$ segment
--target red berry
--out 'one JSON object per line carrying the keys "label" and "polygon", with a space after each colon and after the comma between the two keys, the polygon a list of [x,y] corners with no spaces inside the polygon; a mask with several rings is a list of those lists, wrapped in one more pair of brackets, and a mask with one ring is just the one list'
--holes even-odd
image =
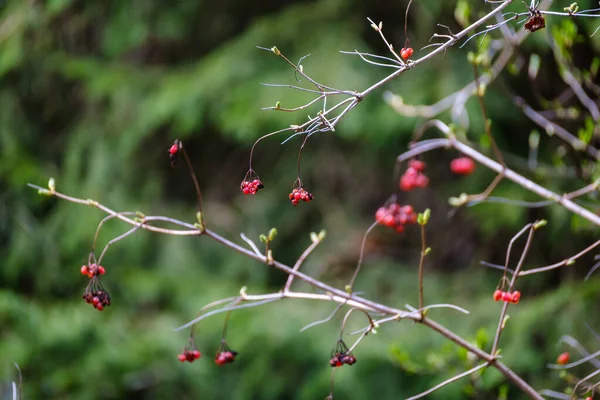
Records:
{"label": "red berry", "polygon": [[396,224],[395,229],[397,233],[402,233],[404,230],[404,226],[402,225],[397,225]]}
{"label": "red berry", "polygon": [[199,359],[201,357],[201,353],[197,350],[193,350],[192,353],[192,354],[194,358],[195,359]]}
{"label": "red berry", "polygon": [[402,48],[400,54],[402,58],[406,60],[407,59],[413,54],[413,49],[409,47],[410,48]]}
{"label": "red berry", "polygon": [[414,178],[411,176],[406,174],[401,177],[399,185],[400,189],[404,191],[411,191],[414,187]]}
{"label": "red berry", "polygon": [[186,357],[184,354],[179,354],[178,356],[178,360],[181,362],[185,362],[187,358]]}
{"label": "red berry", "polygon": [[468,157],[463,156],[455,159],[451,161],[450,166],[452,172],[458,175],[468,175],[473,172],[475,168],[475,164],[474,160]]}
{"label": "red berry", "polygon": [[297,206],[298,202],[298,200],[296,199],[292,199],[291,201],[292,205]]}
{"label": "red berry", "polygon": [[512,297],[510,293],[506,292],[502,292],[502,301],[505,302],[510,302],[512,299]]}
{"label": "red berry", "polygon": [[102,266],[98,266],[98,274],[100,275],[104,275],[105,273],[105,268]]}
{"label": "red berry", "polygon": [[179,149],[179,146],[176,144],[174,144],[170,147],[169,152],[172,156],[173,155],[177,153]]}
{"label": "red berry", "polygon": [[563,352],[565,353],[561,353],[557,358],[557,364],[562,365],[564,365],[568,363],[570,358],[570,354],[567,352]]}
{"label": "red berry", "polygon": [[85,265],[83,265],[80,270],[82,275],[87,275],[88,273],[88,267]]}
{"label": "red berry", "polygon": [[501,290],[496,290],[493,295],[494,301],[500,301],[498,300],[502,299],[503,293]]}
{"label": "red berry", "polygon": [[95,307],[98,311],[102,311],[104,308],[105,307],[101,304],[99,304],[96,306]]}
{"label": "red berry", "polygon": [[518,291],[514,291],[511,296],[511,302],[515,304],[517,304],[519,302],[521,295],[522,294]]}
{"label": "red berry", "polygon": [[415,186],[420,188],[424,188],[428,186],[429,181],[428,177],[423,174],[420,174],[416,176],[415,181]]}
{"label": "red berry", "polygon": [[419,160],[413,159],[409,161],[408,166],[419,172],[421,172],[425,170],[426,166],[425,162]]}

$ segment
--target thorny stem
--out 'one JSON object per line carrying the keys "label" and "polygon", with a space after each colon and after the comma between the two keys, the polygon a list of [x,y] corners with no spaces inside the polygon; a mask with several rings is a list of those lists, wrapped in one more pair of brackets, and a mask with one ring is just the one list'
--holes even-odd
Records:
{"label": "thorny stem", "polygon": [[[278,293],[269,295],[262,304],[285,298],[292,298],[331,301],[342,303],[366,312],[377,312],[392,316],[395,321],[403,318],[410,319],[430,328],[483,360],[488,362],[522,390],[532,399],[544,400],[537,392],[510,369],[490,354],[485,352],[436,322],[428,318],[423,318],[419,315],[390,307],[358,296],[354,294],[350,294],[326,284],[299,271],[295,271],[286,265],[274,260],[271,266],[289,275],[293,275],[314,287],[323,290],[327,294],[305,293]],[[112,215],[124,222],[134,226],[140,223],[118,213],[94,200],[86,200],[69,196],[56,191],[47,194],[73,203],[95,207],[108,214]],[[200,232],[198,228],[191,224],[181,221],[177,221],[176,225],[188,228],[185,230],[161,228],[148,224],[141,225],[141,229],[153,232],[179,236],[198,236]],[[234,243],[210,230],[206,229],[204,235],[254,260],[265,263],[265,257]],[[196,319],[178,328],[179,331],[194,324]],[[242,300],[250,301],[259,300],[247,295]],[[29,186],[38,189],[44,189],[38,186],[29,184]],[[218,303],[228,302],[222,300]]]}
{"label": "thorny stem", "polygon": [[[509,286],[508,290],[511,291],[514,287],[518,274],[521,269],[526,256],[529,250],[532,240],[535,229],[533,224],[528,224],[527,227],[529,231],[526,244],[511,280]],[[492,347],[491,354],[496,355],[499,342],[501,334],[504,328],[505,320],[504,321],[508,307],[509,302],[503,302],[503,306],[501,311],[499,320],[495,336]],[[521,236],[520,235],[522,231],[517,235]],[[508,253],[507,258],[508,260]]]}

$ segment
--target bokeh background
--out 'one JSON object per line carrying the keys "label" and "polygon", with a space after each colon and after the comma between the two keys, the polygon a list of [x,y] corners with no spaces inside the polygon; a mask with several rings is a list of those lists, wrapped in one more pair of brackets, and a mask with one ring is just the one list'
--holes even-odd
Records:
{"label": "bokeh background", "polygon": [[[174,332],[210,301],[236,294],[243,285],[252,293],[278,291],[287,277],[203,238],[183,238],[140,232],[111,247],[103,263],[108,272],[103,281],[114,303],[101,314],[80,300],[87,280],[78,270],[86,262],[101,214],[98,210],[38,195],[26,183],[43,185],[54,176],[59,191],[83,198],[93,198],[114,209],[195,220],[195,192],[185,168],[170,169],[167,150],[175,137],[183,140],[194,163],[205,198],[206,221],[212,229],[241,244],[240,232],[254,239],[272,227],[279,228],[274,250],[277,259],[291,264],[310,243],[309,232],[327,230],[327,238],[302,268],[329,283],[344,288],[355,267],[364,230],[372,223],[375,211],[397,188],[392,176],[396,156],[405,150],[413,132],[422,120],[399,116],[382,100],[383,90],[373,93],[346,117],[335,132],[313,136],[304,151],[301,176],[316,200],[293,208],[286,199],[295,178],[298,137],[281,146],[284,136],[267,139],[258,146],[254,166],[267,187],[254,197],[243,197],[238,186],[246,171],[250,145],[261,135],[304,120],[309,110],[294,114],[258,111],[279,101],[285,106],[300,105],[307,98],[299,92],[261,86],[261,82],[296,84],[293,72],[282,60],[255,47],[277,45],[292,61],[310,53],[303,63],[306,72],[326,85],[361,91],[389,72],[337,51],[357,49],[383,55],[387,50],[365,19],[382,20],[389,39],[399,48],[404,45],[404,14],[407,1],[322,0],[318,1],[145,1],[0,0],[0,396],[12,399],[11,382],[19,379],[15,363],[21,368],[24,399],[316,399],[329,394],[331,371],[327,360],[339,334],[340,318],[300,333],[302,326],[328,315],[334,306],[289,300],[232,314],[228,343],[241,354],[234,364],[219,368],[211,361],[220,339],[223,314],[198,324],[195,341],[205,357],[192,364],[180,364],[176,358],[187,342],[188,332]],[[425,156],[431,186],[402,196],[401,202],[434,212],[427,233],[432,252],[426,263],[425,298],[427,303],[450,302],[472,311],[469,316],[442,309],[429,315],[488,349],[501,307],[491,299],[501,274],[478,264],[481,259],[502,264],[509,239],[525,224],[541,217],[551,221],[535,238],[525,268],[539,267],[568,257],[598,239],[598,230],[556,206],[536,210],[489,202],[451,213],[448,197],[482,191],[494,176],[480,167],[469,179],[452,177],[447,164],[456,154],[441,151]],[[580,171],[591,166],[583,156],[563,147],[559,140],[541,135],[538,169],[527,169],[529,135],[535,128],[512,103],[507,93],[515,91],[539,108],[553,106],[550,101],[565,90],[548,44],[553,32],[573,32],[572,61],[582,71],[597,69],[600,35],[589,38],[599,22],[594,19],[547,18],[547,29],[529,35],[505,72],[485,95],[495,135],[509,162],[518,171],[559,193],[584,186]],[[594,352],[600,342],[584,325],[599,328],[600,277],[582,281],[594,262],[592,253],[570,267],[519,280],[522,302],[509,310],[511,318],[501,343],[503,360],[536,387],[563,390],[567,385],[545,366],[567,347],[559,345],[561,335],[573,335]],[[397,399],[416,394],[473,365],[465,353],[422,326],[403,322],[383,327],[356,349],[357,365],[336,371],[335,396],[342,399]],[[416,227],[399,235],[380,227],[367,240],[365,264],[356,286],[366,297],[398,307],[417,303],[416,273],[420,244]],[[432,104],[474,79],[466,53],[478,50],[481,41],[475,40],[411,71],[385,87],[411,104]],[[419,0],[411,6],[408,31],[417,58],[440,22],[458,32],[466,7],[472,20],[491,7],[482,1]],[[489,398],[523,398],[497,372],[489,370],[482,375],[456,383],[430,396],[434,399]],[[474,98],[466,104],[470,119],[468,138],[487,152],[479,106]],[[528,201],[537,199],[507,181],[494,194]],[[99,247],[129,228],[113,220],[102,228]],[[527,78],[527,61],[534,52],[541,58],[541,71],[534,83]],[[586,111],[572,98],[565,103],[582,111],[581,117],[565,123],[574,133],[584,125]],[[347,331],[364,327],[364,318],[356,314]],[[599,208],[596,194],[582,199],[594,210]],[[591,8],[593,1],[581,1],[580,8]],[[553,2],[559,11],[569,2]],[[452,123],[449,112],[440,117]]]}

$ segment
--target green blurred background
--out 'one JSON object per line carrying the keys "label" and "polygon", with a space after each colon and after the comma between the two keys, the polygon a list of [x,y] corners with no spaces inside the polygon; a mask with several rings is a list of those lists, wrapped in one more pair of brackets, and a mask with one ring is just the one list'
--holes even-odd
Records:
{"label": "green blurred background", "polygon": [[[97,223],[104,217],[98,210],[38,195],[26,183],[43,185],[54,176],[59,191],[82,198],[93,198],[114,209],[175,217],[193,222],[196,207],[193,187],[184,166],[171,170],[166,151],[175,138],[182,139],[193,160],[205,198],[206,224],[241,245],[240,232],[254,239],[276,226],[275,258],[291,264],[310,243],[309,232],[327,230],[327,240],[312,254],[302,269],[342,289],[354,270],[364,230],[372,223],[374,212],[396,188],[393,175],[395,157],[406,149],[414,128],[424,121],[397,115],[382,99],[383,90],[373,93],[344,119],[334,133],[314,135],[304,150],[301,176],[316,200],[293,208],[286,199],[295,178],[298,137],[281,146],[284,136],[264,140],[257,148],[254,167],[267,187],[256,196],[244,197],[239,190],[252,142],[265,133],[303,122],[309,110],[294,114],[258,111],[279,101],[288,108],[307,100],[303,93],[258,85],[262,82],[296,84],[292,70],[280,59],[254,46],[277,47],[293,60],[311,54],[303,63],[305,71],[326,85],[361,91],[390,72],[337,52],[356,49],[384,55],[386,50],[365,19],[382,20],[389,39],[402,48],[406,1],[158,1],[0,0],[0,396],[12,399],[11,382],[19,379],[14,363],[23,371],[23,398],[97,399],[316,399],[329,394],[331,371],[327,360],[339,334],[341,312],[332,322],[299,333],[302,326],[329,315],[334,305],[289,300],[232,314],[228,343],[241,354],[234,364],[219,368],[211,361],[220,339],[223,314],[203,321],[196,327],[196,345],[205,355],[197,363],[181,365],[176,358],[187,342],[188,332],[174,332],[208,302],[237,294],[243,285],[253,294],[280,290],[287,277],[204,238],[183,238],[140,232],[111,247],[103,262],[108,272],[102,281],[111,293],[113,305],[100,314],[80,300],[87,280],[78,271],[89,255]],[[535,237],[525,268],[534,268],[565,259],[597,239],[597,230],[558,207],[527,209],[491,202],[451,213],[448,197],[482,191],[494,176],[480,167],[469,179],[452,177],[447,167],[455,153],[440,151],[426,155],[430,187],[404,195],[400,202],[434,212],[427,233],[432,252],[426,263],[426,303],[450,302],[472,311],[469,316],[446,310],[431,311],[430,316],[488,350],[501,306],[491,298],[501,274],[479,265],[479,259],[502,264],[509,238],[527,223],[545,217],[551,223]],[[547,18],[547,29],[528,36],[509,67],[485,95],[496,138],[514,169],[560,193],[584,186],[579,170],[594,167],[584,157],[564,148],[559,140],[542,135],[538,169],[527,170],[528,138],[534,127],[512,103],[507,93],[514,90],[540,109],[565,90],[548,44],[551,32],[572,32],[571,55],[580,72],[599,62],[600,34],[590,38],[598,20]],[[511,318],[501,343],[503,360],[537,388],[565,389],[566,385],[547,367],[565,347],[557,344],[561,335],[573,335],[594,351],[600,343],[584,324],[598,328],[599,273],[584,284],[583,277],[594,263],[592,253],[571,267],[520,279],[521,303],[510,309]],[[335,397],[343,399],[398,399],[413,395],[475,365],[463,351],[422,326],[403,322],[383,327],[356,349],[357,365],[336,370]],[[365,264],[355,288],[371,299],[398,307],[417,304],[416,273],[420,244],[418,230],[413,226],[401,235],[377,227],[367,240]],[[466,52],[479,50],[479,39],[406,73],[386,87],[411,104],[432,104],[474,79]],[[411,6],[408,30],[417,58],[440,22],[458,32],[457,1],[419,0]],[[492,398],[523,398],[501,375],[491,370],[433,393],[431,399]],[[468,137],[486,151],[481,114],[475,98],[466,104],[470,119]],[[538,200],[506,181],[494,192],[497,196]],[[99,247],[129,228],[111,220],[100,233]],[[535,85],[527,79],[526,63],[533,52],[540,56],[542,68]],[[572,98],[565,104],[579,109],[582,116],[564,124],[575,133],[585,125],[586,111]],[[480,1],[461,2],[458,9],[470,8],[471,21],[491,9]],[[354,315],[347,332],[364,327],[364,317]],[[582,199],[593,209],[599,209],[596,195]],[[450,112],[441,117],[451,123]]]}

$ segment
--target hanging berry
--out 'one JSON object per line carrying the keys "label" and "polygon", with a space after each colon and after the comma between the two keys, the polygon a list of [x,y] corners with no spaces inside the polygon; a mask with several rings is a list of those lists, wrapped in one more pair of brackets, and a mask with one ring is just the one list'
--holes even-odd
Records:
{"label": "hanging berry", "polygon": [[418,160],[413,159],[409,161],[407,170],[403,174],[400,178],[399,185],[400,189],[404,191],[410,191],[416,188],[424,188],[428,186],[429,180],[427,176],[424,173],[426,166],[425,162]]}
{"label": "hanging berry", "polygon": [[413,49],[411,47],[405,48],[403,47],[400,52],[401,57],[405,60],[406,60],[411,57],[413,53]]}
{"label": "hanging berry", "polygon": [[494,300],[497,301],[509,302],[515,304],[519,302],[521,295],[522,294],[518,291],[510,292],[505,292],[500,290],[496,290],[493,295]]}
{"label": "hanging berry", "polygon": [[301,201],[309,202],[314,199],[314,196],[309,192],[302,186],[293,189],[291,193],[288,195],[289,199],[290,200],[292,205],[297,206],[300,200]]}
{"label": "hanging berry", "polygon": [[570,356],[569,352],[563,352],[565,353],[561,353],[557,358],[557,364],[561,365],[565,365],[566,364],[569,362]]}
{"label": "hanging berry", "polygon": [[240,188],[245,195],[253,195],[257,193],[257,191],[264,188],[264,185],[258,176],[253,170],[249,170],[246,174],[240,186]]}
{"label": "hanging berry", "polygon": [[92,264],[88,266],[87,265],[83,265],[80,269],[81,274],[86,276],[89,278],[100,275],[104,275],[105,273],[105,268],[96,264]]}
{"label": "hanging berry", "polygon": [[238,354],[238,352],[231,350],[227,345],[225,340],[223,340],[220,345],[215,356],[215,364],[219,365],[223,365],[235,362],[235,358]]}
{"label": "hanging berry", "polygon": [[356,361],[356,357],[351,353],[350,353],[348,348],[341,338],[337,343],[335,348],[332,352],[331,358],[329,362],[330,366],[335,368],[336,367],[340,367],[345,364],[349,365],[353,365]]}
{"label": "hanging berry", "polygon": [[169,150],[168,150],[170,163],[172,167],[175,167],[177,163],[178,159],[179,152],[182,146],[182,143],[177,138],[171,146],[170,146]]}
{"label": "hanging berry", "polygon": [[474,160],[469,157],[464,156],[452,160],[450,164],[450,168],[452,172],[458,175],[470,175],[475,169],[475,164]]}
{"label": "hanging berry", "polygon": [[409,205],[401,206],[395,202],[386,207],[380,207],[376,212],[375,217],[378,223],[387,227],[395,229],[397,233],[402,233],[404,230],[404,226],[408,224],[415,224],[417,220],[417,215],[415,212],[413,207]]}
{"label": "hanging berry", "polygon": [[178,359],[181,363],[186,361],[191,363],[192,362],[201,357],[201,354],[197,349],[193,348],[186,348],[182,353],[178,355]]}

